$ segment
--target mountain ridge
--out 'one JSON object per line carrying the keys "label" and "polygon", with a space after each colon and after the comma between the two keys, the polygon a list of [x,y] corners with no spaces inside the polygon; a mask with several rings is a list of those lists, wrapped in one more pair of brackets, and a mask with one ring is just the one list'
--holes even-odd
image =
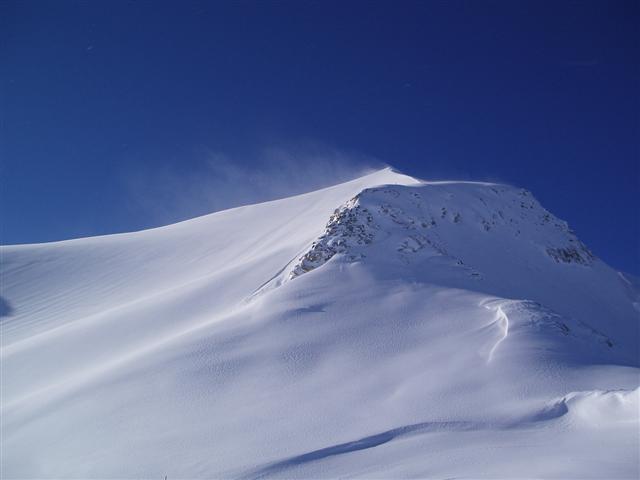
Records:
{"label": "mountain ridge", "polygon": [[1,328],[3,475],[10,477],[148,477],[158,475],[195,478],[332,477],[540,477],[629,478],[638,474],[638,340],[638,287],[589,252],[564,223],[545,210],[527,191],[498,184],[467,182],[425,182],[385,169],[343,184],[294,197],[227,210],[151,230],[44,244],[0,247],[3,309]]}

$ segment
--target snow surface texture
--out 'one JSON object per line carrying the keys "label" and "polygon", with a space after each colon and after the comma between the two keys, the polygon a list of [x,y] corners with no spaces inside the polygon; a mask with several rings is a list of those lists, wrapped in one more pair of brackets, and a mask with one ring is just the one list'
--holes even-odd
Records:
{"label": "snow surface texture", "polygon": [[637,478],[639,473],[639,296],[637,280],[615,271],[594,256],[561,221],[542,208],[529,192],[502,185],[464,182],[423,182],[386,169],[344,184],[292,198],[228,210],[161,228],[141,232],[36,245],[4,246],[1,251],[2,478],[343,478]]}

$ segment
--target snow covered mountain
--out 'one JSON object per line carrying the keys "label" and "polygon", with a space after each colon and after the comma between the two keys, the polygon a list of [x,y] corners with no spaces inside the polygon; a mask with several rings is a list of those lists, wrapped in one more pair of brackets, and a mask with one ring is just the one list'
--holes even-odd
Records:
{"label": "snow covered mountain", "polygon": [[37,245],[4,246],[1,250],[1,349],[2,478],[320,478],[349,477],[384,478],[637,478],[640,474],[640,380],[639,375],[640,293],[635,281],[603,263],[527,191],[497,184],[463,182],[425,182],[385,169],[350,182],[300,196],[228,210],[153,230]]}

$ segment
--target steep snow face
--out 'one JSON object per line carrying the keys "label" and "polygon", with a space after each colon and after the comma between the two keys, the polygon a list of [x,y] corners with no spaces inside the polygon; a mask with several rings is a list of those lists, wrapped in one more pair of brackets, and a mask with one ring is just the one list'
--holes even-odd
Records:
{"label": "steep snow face", "polygon": [[[536,301],[575,321],[583,321],[596,331],[611,331],[618,351],[632,363],[637,362],[637,343],[639,323],[628,320],[637,317],[634,305],[634,294],[626,288],[625,280],[597,259],[569,228],[567,224],[543,208],[528,191],[503,185],[453,182],[431,182],[416,186],[386,186],[366,189],[334,211],[323,233],[287,272],[289,278],[295,278],[320,266],[339,255],[341,262],[364,261],[378,265],[397,276],[473,290],[509,298],[522,298]],[[615,343],[609,338],[605,341],[613,348]]]}
{"label": "steep snow face", "polygon": [[[412,254],[446,257],[459,265],[464,265],[463,260],[448,252],[448,245],[458,250],[458,254],[467,257],[498,243],[502,245],[524,243],[531,251],[525,260],[542,261],[536,253],[542,252],[557,262],[590,266],[594,261],[594,255],[576,237],[566,224],[541,207],[528,191],[498,185],[431,183],[420,187],[390,186],[366,189],[334,211],[323,234],[302,257],[291,273],[292,278],[323,264],[336,254],[349,252],[352,260],[363,258],[364,251],[361,247],[369,245],[378,237],[388,242],[390,233],[398,243],[394,248],[407,262]],[[447,228],[452,224],[458,224],[458,229]],[[522,236],[526,242],[513,241]],[[469,246],[470,235],[475,241]],[[460,238],[466,241],[466,245],[461,245]],[[485,232],[484,237],[476,232]]]}
{"label": "steep snow face", "polygon": [[[296,197],[223,211],[161,228],[132,233],[80,239],[46,244],[2,247],[3,296],[6,303],[5,309],[14,312],[3,321],[2,345],[14,344],[37,333],[43,333],[88,317],[98,316],[147,303],[154,305],[172,302],[172,297],[184,293],[191,296],[202,285],[216,283],[219,292],[215,302],[218,307],[234,305],[299,254],[310,240],[321,233],[327,218],[336,207],[366,188],[384,183],[405,184],[418,184],[416,179],[385,169],[346,183]],[[184,319],[184,304],[177,306]],[[198,302],[184,301],[192,309]],[[153,328],[158,329],[160,321],[155,319]]]}
{"label": "steep snow face", "polygon": [[149,231],[47,244],[1,247],[2,477],[163,477],[201,478],[470,477],[636,478],[639,474],[638,355],[639,295],[633,279],[614,271],[594,256],[561,221],[542,208],[528,192],[501,185],[458,182],[422,182],[386,169],[344,184],[292,198],[234,209]]}

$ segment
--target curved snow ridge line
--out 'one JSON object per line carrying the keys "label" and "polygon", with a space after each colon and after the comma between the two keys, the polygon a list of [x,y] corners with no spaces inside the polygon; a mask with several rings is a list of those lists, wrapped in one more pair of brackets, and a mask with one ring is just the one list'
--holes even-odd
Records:
{"label": "curved snow ridge line", "polygon": [[540,411],[524,419],[524,423],[532,423],[556,419],[566,416],[572,421],[574,427],[594,426],[599,427],[605,427],[618,426],[622,424],[631,424],[640,427],[640,387],[633,390],[624,389],[612,390],[592,390],[571,392],[550,402]]}
{"label": "curved snow ridge line", "polygon": [[495,312],[495,316],[494,321],[490,324],[496,326],[500,333],[500,337],[492,346],[487,356],[487,363],[490,363],[493,359],[495,352],[499,346],[509,335],[509,318],[502,307],[507,304],[513,303],[513,301],[507,300],[490,299],[480,302],[480,305],[487,309]]}
{"label": "curved snow ridge line", "polygon": [[361,438],[357,440],[334,445],[287,458],[283,460],[274,462],[248,473],[241,477],[245,479],[259,479],[283,472],[289,469],[325,459],[329,457],[346,454],[357,451],[376,447],[387,443],[398,438],[432,432],[447,431],[470,431],[488,428],[486,424],[467,421],[439,421],[434,422],[426,422],[408,425]]}
{"label": "curved snow ridge line", "polygon": [[530,335],[539,332],[561,336],[568,340],[586,343],[597,343],[599,348],[608,350],[615,348],[613,341],[605,334],[580,320],[560,314],[546,306],[532,300],[520,299],[504,299],[497,297],[491,297],[479,302],[479,305],[495,313],[494,319],[484,328],[497,329],[499,338],[494,340],[486,355],[488,364],[492,361],[499,347],[507,338],[509,334],[521,329],[526,329]]}
{"label": "curved snow ridge line", "polygon": [[571,419],[581,426],[607,428],[630,425],[637,429],[640,425],[640,387],[633,390],[596,390],[571,392],[558,401],[564,404]]}
{"label": "curved snow ridge line", "polygon": [[493,358],[494,353],[500,344],[507,338],[509,331],[509,319],[500,306],[496,307],[496,319],[494,323],[498,325],[501,330],[502,335],[500,339],[494,344],[489,353],[488,358],[489,363]]}
{"label": "curved snow ridge line", "polygon": [[491,422],[467,421],[434,421],[417,423],[396,428],[348,442],[342,443],[308,452],[271,463],[253,470],[240,477],[244,479],[260,479],[279,474],[291,469],[331,457],[377,447],[397,439],[439,432],[465,432],[495,430],[505,430],[513,428],[535,428],[537,423],[554,420],[566,414],[568,410],[563,402],[553,404],[532,415],[511,420]]}

